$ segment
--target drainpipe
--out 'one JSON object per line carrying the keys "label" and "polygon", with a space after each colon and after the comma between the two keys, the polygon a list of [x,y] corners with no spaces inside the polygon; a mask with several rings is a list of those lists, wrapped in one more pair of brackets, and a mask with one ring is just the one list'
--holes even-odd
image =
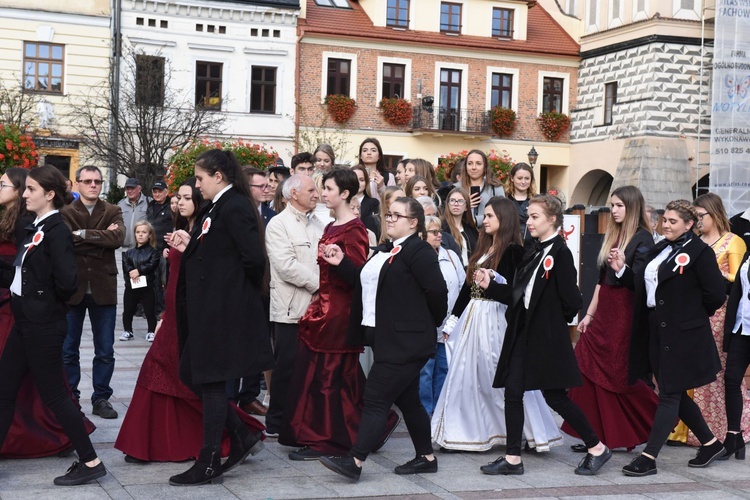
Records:
{"label": "drainpipe", "polygon": [[119,110],[121,53],[122,49],[121,22],[122,0],[111,0],[112,17],[111,30],[112,57],[111,60],[110,97],[111,101],[109,123],[110,156],[108,165],[110,186],[117,181],[117,172],[116,168],[117,160],[116,149],[119,143],[117,122]]}

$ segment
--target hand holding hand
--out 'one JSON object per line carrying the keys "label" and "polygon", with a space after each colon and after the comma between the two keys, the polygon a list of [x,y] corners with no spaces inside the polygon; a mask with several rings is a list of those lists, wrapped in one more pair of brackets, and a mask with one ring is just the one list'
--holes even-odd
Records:
{"label": "hand holding hand", "polygon": [[474,276],[474,280],[482,289],[486,290],[488,287],[492,279],[491,275],[490,270],[481,268],[475,271]]}

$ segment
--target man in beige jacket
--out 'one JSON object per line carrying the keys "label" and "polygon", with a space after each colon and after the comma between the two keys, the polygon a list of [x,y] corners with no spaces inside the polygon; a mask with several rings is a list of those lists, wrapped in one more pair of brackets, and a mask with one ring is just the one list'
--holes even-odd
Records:
{"label": "man in beige jacket", "polygon": [[268,223],[265,237],[271,272],[270,295],[270,320],[274,323],[275,343],[274,355],[275,361],[270,390],[270,404],[266,417],[267,436],[276,437],[281,428],[289,384],[292,375],[297,349],[297,338],[298,324],[319,287],[319,269],[317,261],[318,244],[324,229],[323,225],[313,213],[318,199],[318,194],[312,178],[297,174],[287,179],[282,188],[282,193],[287,202],[286,208]]}

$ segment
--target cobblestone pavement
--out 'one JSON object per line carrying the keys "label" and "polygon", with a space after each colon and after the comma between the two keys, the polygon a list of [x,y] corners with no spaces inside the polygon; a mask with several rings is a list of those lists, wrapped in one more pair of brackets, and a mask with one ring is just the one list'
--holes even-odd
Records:
{"label": "cobblestone pavement", "polygon": [[[112,448],[124,414],[127,410],[141,363],[150,345],[145,340],[145,320],[135,318],[136,339],[128,342],[116,341],[116,367],[113,381],[114,395],[111,401],[121,417],[115,420],[105,420],[95,416],[90,417],[99,428],[91,435],[96,448],[110,473],[94,484],[68,488],[52,486],[52,478],[65,472],[73,458],[54,458],[0,461],[0,499],[98,500],[103,499],[237,499],[365,497],[472,499],[510,498],[584,498],[603,497],[619,499],[650,498],[654,499],[709,498],[713,500],[750,497],[750,461],[718,462],[705,469],[687,468],[687,462],[695,453],[694,449],[665,447],[658,460],[659,474],[643,478],[631,478],[621,475],[620,468],[629,462],[636,452],[617,451],[599,475],[592,477],[575,476],[573,470],[581,456],[570,451],[568,445],[577,442],[566,436],[565,444],[543,454],[529,453],[524,456],[526,475],[506,477],[482,475],[477,468],[502,453],[502,448],[484,453],[438,453],[439,473],[400,477],[392,473],[393,467],[413,458],[413,449],[404,425],[400,426],[386,445],[366,462],[361,480],[355,484],[329,471],[317,462],[292,462],[285,457],[291,449],[269,439],[265,450],[225,476],[223,484],[189,488],[168,486],[168,476],[184,471],[188,464],[159,463],[138,465],[124,463],[122,453]],[[93,357],[91,333],[86,331],[82,343],[83,375],[80,392],[85,396],[91,392],[90,361]],[[90,416],[91,406],[84,396],[82,409]]]}

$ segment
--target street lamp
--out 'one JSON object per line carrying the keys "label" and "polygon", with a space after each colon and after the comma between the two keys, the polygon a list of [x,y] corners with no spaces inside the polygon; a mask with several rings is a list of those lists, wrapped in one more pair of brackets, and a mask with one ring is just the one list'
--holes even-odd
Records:
{"label": "street lamp", "polygon": [[531,149],[528,153],[528,158],[529,164],[533,167],[535,164],[537,160],[539,155],[536,150],[534,146],[533,145]]}

